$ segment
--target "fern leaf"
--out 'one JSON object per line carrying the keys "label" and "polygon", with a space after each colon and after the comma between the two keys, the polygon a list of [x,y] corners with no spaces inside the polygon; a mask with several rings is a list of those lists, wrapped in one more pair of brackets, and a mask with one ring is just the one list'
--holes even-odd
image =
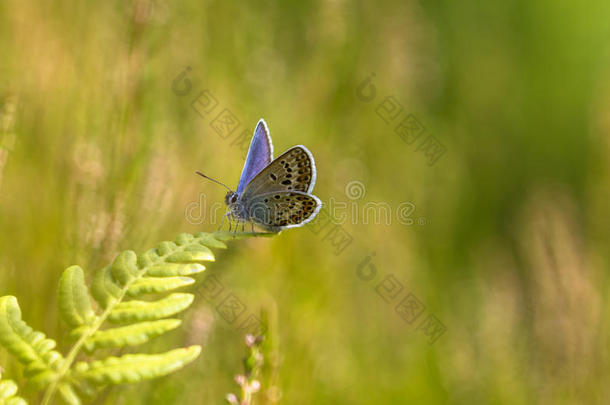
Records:
{"label": "fern leaf", "polygon": [[18,389],[17,385],[14,381],[10,380],[0,380],[0,405],[27,405],[27,402],[23,399],[17,396],[16,396]]}
{"label": "fern leaf", "polygon": [[90,324],[96,316],[91,307],[91,301],[85,283],[83,270],[78,266],[71,266],[64,271],[60,280],[59,287],[59,310],[60,314],[66,323],[72,327],[77,327]]}
{"label": "fern leaf", "polygon": [[179,276],[181,277],[166,277],[162,278],[150,277],[143,277],[138,279],[130,285],[127,291],[128,295],[133,297],[145,294],[165,292],[191,285],[196,281],[189,277]]}
{"label": "fern leaf", "polygon": [[184,233],[179,235],[176,240],[178,244],[182,246],[187,244],[191,242],[195,238],[202,244],[211,248],[216,248],[225,249],[228,247],[216,236],[222,234],[220,233],[211,234],[207,233],[201,232],[194,235]]}
{"label": "fern leaf", "polygon": [[205,267],[198,263],[181,264],[177,263],[163,263],[165,264],[155,265],[150,267],[147,272],[147,276],[157,277],[180,276],[187,276],[197,274],[204,271]]}
{"label": "fern leaf", "polygon": [[123,286],[134,279],[138,277],[140,273],[137,263],[137,255],[132,251],[124,251],[117,256],[111,267],[111,272],[115,280],[116,280]]}
{"label": "fern leaf", "polygon": [[127,346],[134,346],[142,344],[153,338],[161,335],[176,328],[181,324],[181,320],[177,319],[165,319],[148,322],[141,322],[136,324],[105,330],[96,332],[85,341],[85,350],[92,352],[98,348],[122,347]]}
{"label": "fern leaf", "polygon": [[[210,248],[227,248],[221,239],[227,240],[229,235],[199,233],[195,235],[179,234],[175,241],[166,241],[140,255],[130,251],[121,252],[110,265],[97,271],[88,292],[83,271],[79,266],[71,266],[63,272],[59,285],[59,308],[61,316],[71,328],[69,336],[76,340],[65,359],[54,350],[55,342],[39,332],[34,331],[21,320],[21,313],[16,298],[9,296],[0,298],[0,342],[25,365],[25,374],[34,385],[49,385],[42,400],[45,405],[50,403],[58,390],[65,403],[76,405],[81,403],[80,396],[91,397],[96,393],[92,385],[131,383],[166,375],[190,363],[200,354],[201,348],[197,345],[160,354],[130,354],[120,357],[111,357],[99,361],[74,363],[81,350],[91,352],[99,348],[118,348],[139,345],[176,328],[182,323],[179,319],[164,319],[187,309],[195,299],[193,294],[173,293],[153,301],[128,300],[139,295],[164,293],[193,284],[195,279],[188,277],[206,270],[202,263],[216,260]],[[114,328],[102,329],[106,321],[125,324]],[[92,297],[103,311],[97,315],[91,305]]]}
{"label": "fern leaf", "polygon": [[5,296],[0,298],[0,343],[20,361],[25,367],[25,375],[31,378],[33,383],[38,384],[43,384],[53,380],[55,373],[63,361],[63,357],[58,352],[53,350],[56,345],[55,341],[47,338],[43,333],[35,331],[24,322],[21,318],[21,312],[17,300],[14,296]]}
{"label": "fern leaf", "polygon": [[110,267],[110,265],[97,272],[95,277],[91,286],[91,293],[94,298],[103,309],[105,309],[110,305],[116,303],[122,294],[122,289],[116,282],[113,277]]}
{"label": "fern leaf", "polygon": [[140,354],[130,354],[120,357],[110,357],[104,360],[90,363],[81,362],[76,365],[76,369],[75,376],[85,379],[92,383],[100,385],[113,384],[133,383],[166,375],[171,373],[183,367],[197,358],[201,350],[201,346],[189,346],[191,347],[177,349],[161,354],[152,355]]}
{"label": "fern leaf", "polygon": [[196,263],[204,261],[213,261],[214,257],[209,249],[203,249],[203,247],[192,247],[179,252],[174,253],[168,256],[165,260],[171,263]]}
{"label": "fern leaf", "polygon": [[115,306],[110,313],[108,318],[111,322],[120,323],[136,322],[154,320],[160,319],[177,314],[190,306],[194,299],[194,295],[187,293],[174,293],[164,298],[153,302],[133,300],[121,303]]}

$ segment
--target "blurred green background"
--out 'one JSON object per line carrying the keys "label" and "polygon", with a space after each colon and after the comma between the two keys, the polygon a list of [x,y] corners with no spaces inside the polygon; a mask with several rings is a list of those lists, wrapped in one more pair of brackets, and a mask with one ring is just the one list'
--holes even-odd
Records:
{"label": "blurred green background", "polygon": [[[610,396],[608,275],[610,228],[608,213],[610,133],[610,2],[601,0],[583,3],[549,1],[348,1],[250,2],[131,0],[102,2],[5,0],[0,5],[0,295],[17,295],[26,321],[66,345],[67,337],[56,310],[56,286],[63,268],[78,263],[91,274],[124,249],[143,251],[182,232],[215,231],[224,209],[195,219],[187,215],[189,205],[205,199],[206,206],[223,201],[225,190],[194,175],[198,169],[235,187],[245,158],[236,141],[245,130],[249,138],[259,117],[267,119],[277,154],[298,143],[313,151],[319,173],[315,192],[323,201],[346,202],[360,214],[366,203],[387,204],[394,210],[390,224],[365,223],[357,214],[338,226],[354,240],[338,254],[333,239],[311,227],[289,230],[276,237],[233,241],[210,268],[251,312],[268,311],[276,352],[268,362],[276,377],[264,383],[256,403],[318,404],[438,403],[461,404],[559,404],[608,403]],[[161,380],[107,390],[96,403],[141,404],[222,403],[225,394],[237,391],[232,377],[242,371],[243,335],[219,315],[215,305],[199,296],[186,314],[182,329],[151,343],[146,351],[165,351],[179,344],[203,344],[203,355],[185,369]],[[406,114],[413,114],[426,132],[409,145],[394,130]],[[425,308],[418,320],[408,323],[394,309],[411,292]],[[217,134],[211,121],[226,107],[240,123],[235,132]],[[219,103],[211,113],[200,116],[191,104],[206,88]],[[433,166],[419,143],[432,134],[446,151]],[[378,113],[389,96],[402,105],[401,116],[387,124]],[[20,367],[1,349],[0,362],[7,376],[23,382]],[[415,206],[412,225],[397,221],[395,211],[405,201]],[[421,324],[432,314],[445,331],[436,341]],[[377,293],[398,283],[403,287],[389,303]],[[360,199],[346,193],[347,184],[363,186]],[[378,270],[368,282],[357,274],[364,268]],[[358,87],[371,78],[366,99]],[[189,65],[188,82],[175,80]]]}

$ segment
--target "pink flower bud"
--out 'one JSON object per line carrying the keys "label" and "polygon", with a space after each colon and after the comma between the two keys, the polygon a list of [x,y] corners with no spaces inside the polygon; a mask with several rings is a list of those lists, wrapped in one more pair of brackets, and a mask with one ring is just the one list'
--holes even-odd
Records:
{"label": "pink flower bud", "polygon": [[239,405],[238,399],[237,398],[235,394],[231,393],[226,395],[226,399],[229,404],[234,405]]}
{"label": "pink flower bud", "polygon": [[251,334],[247,334],[245,337],[245,342],[248,347],[252,347],[255,343],[256,342],[256,338],[252,335]]}
{"label": "pink flower bud", "polygon": [[243,375],[237,375],[235,378],[236,383],[241,386],[244,386],[246,383],[246,377]]}
{"label": "pink flower bud", "polygon": [[253,393],[258,392],[260,389],[261,385],[259,381],[257,380],[253,380],[250,385],[250,391]]}

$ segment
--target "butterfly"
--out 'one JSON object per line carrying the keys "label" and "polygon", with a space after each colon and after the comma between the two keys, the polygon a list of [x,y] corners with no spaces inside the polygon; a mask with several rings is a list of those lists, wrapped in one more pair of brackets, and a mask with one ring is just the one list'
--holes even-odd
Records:
{"label": "butterfly", "polygon": [[228,216],[229,221],[235,220],[240,223],[251,222],[254,231],[254,224],[270,232],[279,232],[284,229],[299,227],[309,222],[315,218],[322,206],[320,199],[312,194],[317,174],[313,156],[305,146],[297,145],[287,150],[277,158],[273,160],[273,147],[269,129],[262,117],[257,123],[236,191],[200,172],[196,173],[223,186],[229,190],[225,197],[225,203],[229,207],[223,219]]}

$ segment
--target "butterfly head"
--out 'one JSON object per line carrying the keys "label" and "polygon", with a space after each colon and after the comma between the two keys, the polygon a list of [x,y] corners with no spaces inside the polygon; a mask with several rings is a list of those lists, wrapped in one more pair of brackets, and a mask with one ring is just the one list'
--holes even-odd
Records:
{"label": "butterfly head", "polygon": [[228,191],[225,197],[225,203],[230,207],[238,202],[238,195],[236,192],[232,191]]}
{"label": "butterfly head", "polygon": [[246,206],[240,199],[238,193],[233,191],[228,191],[225,197],[225,202],[228,207],[228,214],[231,218],[244,221],[248,219],[247,211]]}

